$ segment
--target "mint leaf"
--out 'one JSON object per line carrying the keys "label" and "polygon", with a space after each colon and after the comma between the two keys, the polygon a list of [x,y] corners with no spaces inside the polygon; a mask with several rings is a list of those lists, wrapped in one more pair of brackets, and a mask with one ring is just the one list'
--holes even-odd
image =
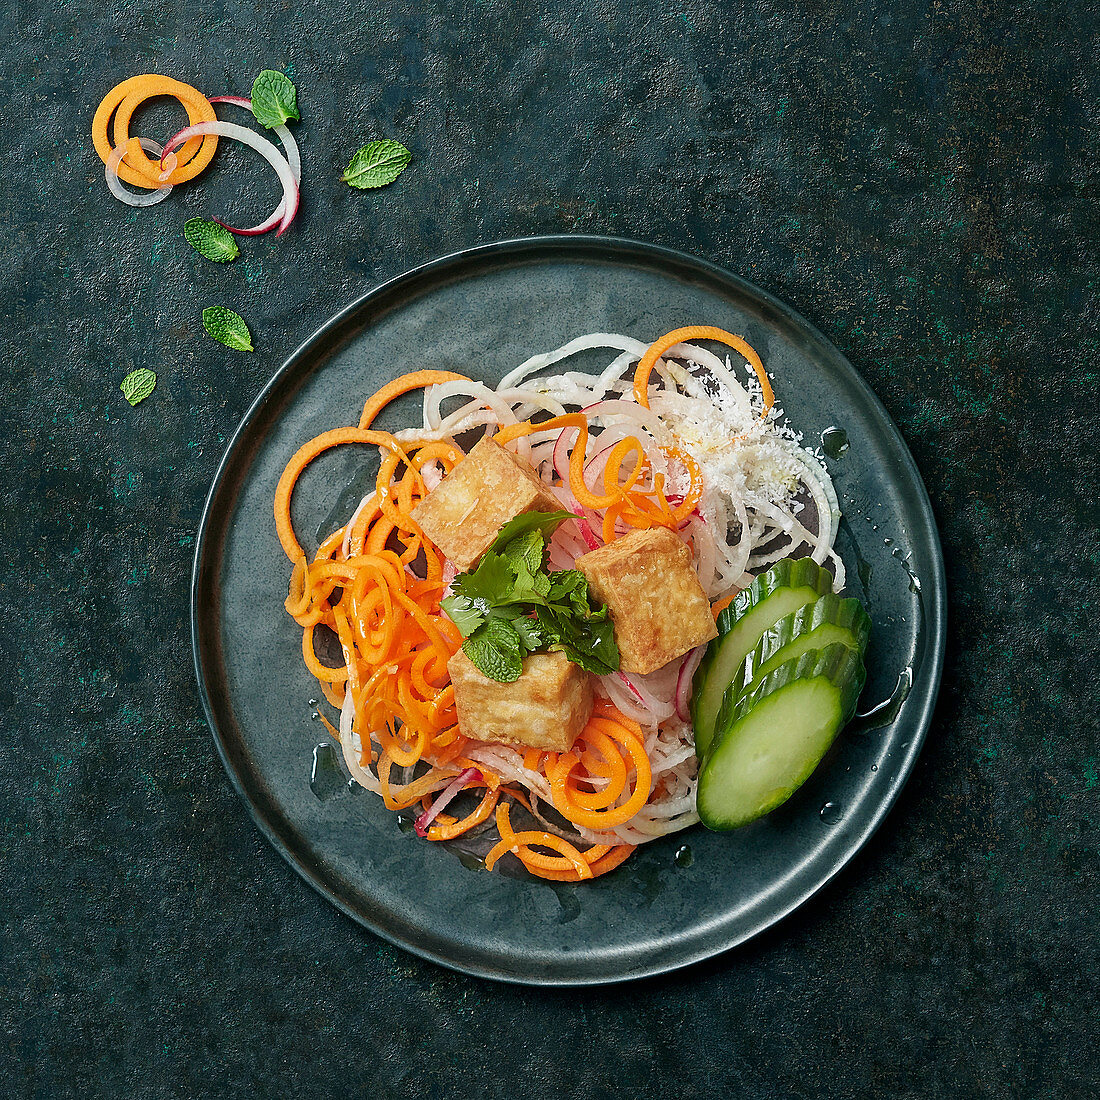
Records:
{"label": "mint leaf", "polygon": [[394,140],[384,139],[371,142],[361,148],[355,153],[341,179],[356,189],[374,189],[393,183],[411,162],[412,154],[405,146]]}
{"label": "mint leaf", "polygon": [[522,569],[534,573],[542,568],[545,544],[542,532],[533,529],[500,546],[499,552],[518,574]]}
{"label": "mint leaf", "polygon": [[563,511],[543,512],[535,511],[522,513],[505,523],[491,547],[494,551],[521,535],[537,530],[545,537],[550,535],[563,520],[576,518],[573,512]]}
{"label": "mint leaf", "polygon": [[484,675],[499,682],[514,682],[522,674],[522,640],[510,622],[501,618],[494,617],[489,619],[462,644],[463,652]]}
{"label": "mint leaf", "polygon": [[488,610],[483,601],[474,601],[463,595],[452,595],[443,599],[440,604],[441,608],[451,619],[459,629],[464,638],[470,637],[485,620]]}
{"label": "mint leaf", "polygon": [[251,92],[252,110],[257,120],[267,129],[283,124],[290,119],[299,120],[300,116],[296,101],[296,90],[292,82],[283,74],[273,70],[263,70],[254,81]]}
{"label": "mint leaf", "polygon": [[243,319],[236,313],[224,307],[213,306],[204,308],[202,314],[203,324],[208,334],[215,340],[231,348],[250,352],[254,351],[249,330]]}
{"label": "mint leaf", "polygon": [[156,373],[142,367],[127,374],[120,384],[120,388],[131,406],[135,406],[151,394],[156,384]]}
{"label": "mint leaf", "polygon": [[190,245],[204,257],[215,262],[223,263],[231,261],[239,256],[239,248],[232,234],[217,222],[193,217],[184,223],[183,234]]}

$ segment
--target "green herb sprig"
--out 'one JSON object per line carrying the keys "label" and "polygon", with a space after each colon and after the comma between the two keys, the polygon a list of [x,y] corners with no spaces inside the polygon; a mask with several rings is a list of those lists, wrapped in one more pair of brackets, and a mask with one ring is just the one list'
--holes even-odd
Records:
{"label": "green herb sprig", "polygon": [[371,142],[361,148],[355,153],[341,179],[356,189],[375,189],[391,184],[401,175],[412,159],[412,154],[405,146],[394,140],[385,139]]}
{"label": "green herb sprig", "polygon": [[233,349],[252,352],[254,350],[250,332],[243,318],[233,311],[221,306],[211,306],[203,309],[202,320],[205,330],[215,340]]}
{"label": "green herb sprig", "polygon": [[209,260],[220,263],[230,262],[239,256],[239,248],[232,234],[217,222],[193,217],[184,223],[183,232],[185,238],[197,252]]}
{"label": "green herb sprig", "polygon": [[260,72],[253,84],[251,94],[252,110],[258,122],[266,128],[273,128],[290,120],[299,120],[300,116],[297,105],[295,86],[285,75],[274,70],[267,69]]}
{"label": "green herb sprig", "polygon": [[120,385],[123,394],[131,406],[135,406],[151,394],[156,385],[157,377],[153,371],[145,368],[140,368],[129,373],[125,376]]}
{"label": "green herb sprig", "polygon": [[440,605],[464,635],[463,652],[486,677],[505,683],[519,679],[525,655],[546,650],[563,652],[568,659],[591,673],[606,674],[619,669],[619,656],[607,607],[593,608],[585,576],[577,570],[549,572],[544,569],[545,538],[562,520],[573,517],[571,512],[527,512],[507,523],[474,570],[457,575],[452,585],[452,593]]}

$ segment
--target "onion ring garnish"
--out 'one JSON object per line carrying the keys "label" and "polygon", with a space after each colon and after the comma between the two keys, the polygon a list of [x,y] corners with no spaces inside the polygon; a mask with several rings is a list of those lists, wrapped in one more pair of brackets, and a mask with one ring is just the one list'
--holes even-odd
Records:
{"label": "onion ring garnish", "polygon": [[[281,124],[274,127],[274,131],[279,137],[296,183],[300,186],[301,178],[301,160],[298,146],[288,126]],[[269,217],[257,225],[250,228],[237,228],[217,219],[213,219],[230,232],[246,236],[263,234],[275,227],[281,220],[285,211],[285,199],[281,199],[278,205]],[[211,103],[226,103],[252,111],[251,99],[239,96],[226,95],[209,98]]]}
{"label": "onion ring garnish", "polygon": [[[172,184],[166,184],[154,191],[147,191],[140,194],[129,191],[122,183],[119,176],[119,166],[127,151],[125,145],[120,145],[113,148],[106,161],[105,174],[108,187],[113,195],[125,204],[134,207],[146,207],[159,203],[169,195],[173,189]],[[153,139],[137,138],[144,151],[159,157],[163,154],[163,147]],[[164,174],[169,176],[176,166],[175,154],[170,154],[165,160],[166,168]]]}
{"label": "onion ring garnish", "polygon": [[276,172],[283,187],[285,208],[276,235],[281,236],[293,219],[297,212],[299,201],[299,190],[289,163],[270,140],[245,127],[219,120],[214,122],[205,122],[190,126],[177,133],[165,146],[162,159],[192,137],[212,135],[240,141],[255,149],[269,162]]}

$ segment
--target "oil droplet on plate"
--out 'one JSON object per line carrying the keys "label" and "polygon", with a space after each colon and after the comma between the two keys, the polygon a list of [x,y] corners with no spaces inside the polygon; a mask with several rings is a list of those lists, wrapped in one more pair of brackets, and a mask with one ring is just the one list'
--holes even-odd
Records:
{"label": "oil droplet on plate", "polygon": [[848,734],[859,734],[886,727],[894,722],[910,692],[913,684],[913,667],[907,666],[899,676],[895,689],[887,699],[873,706],[866,711],[855,715],[847,729]]}
{"label": "oil droplet on plate", "polygon": [[821,437],[822,449],[828,457],[835,460],[840,458],[850,447],[848,435],[845,430],[835,426],[831,426],[823,431]]}
{"label": "oil droplet on plate", "polygon": [[325,742],[314,746],[310,782],[310,786],[315,796],[322,801],[329,801],[347,792],[348,788],[345,778],[340,766],[337,750],[331,742]]}
{"label": "oil droplet on plate", "polygon": [[682,845],[676,852],[674,856],[674,861],[677,867],[686,868],[692,866],[694,859],[691,848],[687,845]]}
{"label": "oil droplet on plate", "polygon": [[832,825],[837,823],[840,819],[842,812],[839,804],[828,800],[820,809],[819,815],[823,823],[827,825]]}

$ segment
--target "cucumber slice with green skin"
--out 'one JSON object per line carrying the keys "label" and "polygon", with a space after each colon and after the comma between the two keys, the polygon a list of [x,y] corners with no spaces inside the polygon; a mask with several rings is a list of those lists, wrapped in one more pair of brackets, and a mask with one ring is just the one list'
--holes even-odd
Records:
{"label": "cucumber slice with green skin", "polygon": [[[731,710],[740,697],[749,691],[777,666],[806,652],[822,649],[833,643],[844,644],[857,651],[861,656],[865,653],[871,629],[870,619],[859,600],[853,598],[841,599],[831,593],[780,620],[763,634],[756,647],[743,664],[724,700],[723,707]],[[723,722],[720,716],[716,725],[721,728]]]}
{"label": "cucumber slice with green skin", "polygon": [[702,759],[710,746],[724,695],[736,677],[746,657],[753,651],[764,632],[782,618],[832,591],[832,576],[809,558],[795,560],[783,559],[756,578],[717,618],[719,637],[712,641],[696,673],[690,709],[697,756]]}
{"label": "cucumber slice with green skin", "polygon": [[834,644],[823,650],[804,654],[779,666],[736,705],[725,728],[720,731],[700,774],[696,808],[705,827],[722,832],[745,825],[782,805],[808,779],[853,712],[866,675],[859,653],[845,645]]}

